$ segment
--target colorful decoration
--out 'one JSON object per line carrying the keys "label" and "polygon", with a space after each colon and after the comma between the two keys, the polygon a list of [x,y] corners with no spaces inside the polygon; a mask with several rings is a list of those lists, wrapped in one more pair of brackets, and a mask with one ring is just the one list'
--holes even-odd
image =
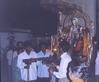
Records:
{"label": "colorful decoration", "polygon": [[[88,58],[88,62],[90,62],[90,58],[91,58],[90,56],[93,51],[92,48],[93,50],[92,45],[93,45],[92,42],[93,38],[95,34],[95,28],[94,23],[89,19],[91,18],[80,9],[82,8],[75,7],[74,10],[72,10],[72,12],[68,14],[66,14],[63,12],[64,11],[60,9],[59,14],[58,12],[59,16],[59,21],[60,19],[59,25],[57,30],[57,34],[52,36],[51,38],[52,42],[51,40],[51,46],[52,50],[58,54],[59,54],[59,48],[58,48],[60,41],[62,41],[64,38],[71,46],[71,50],[74,51],[79,54],[80,52],[81,54],[81,55]],[[71,9],[73,8],[69,8]]]}

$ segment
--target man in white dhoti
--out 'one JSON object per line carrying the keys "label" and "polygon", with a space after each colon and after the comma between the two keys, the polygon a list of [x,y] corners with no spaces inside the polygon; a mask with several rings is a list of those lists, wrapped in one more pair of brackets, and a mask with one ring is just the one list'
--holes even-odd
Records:
{"label": "man in white dhoti", "polygon": [[23,81],[28,82],[26,81],[31,82],[35,82],[37,79],[37,73],[36,62],[31,62],[31,63],[28,67],[27,64],[26,65],[23,61],[24,59],[37,58],[37,55],[35,51],[33,51],[32,46],[29,42],[25,42],[25,48],[24,52],[21,53],[18,57],[17,66],[21,71],[21,77]]}
{"label": "man in white dhoti", "polygon": [[60,50],[62,51],[60,65],[55,67],[58,69],[58,72],[51,70],[50,71],[52,74],[56,76],[56,78],[60,79],[57,81],[60,82],[69,82],[68,78],[67,77],[67,71],[68,65],[72,59],[71,58],[69,53],[68,52],[69,48],[69,44],[66,42],[64,41],[60,43]]}

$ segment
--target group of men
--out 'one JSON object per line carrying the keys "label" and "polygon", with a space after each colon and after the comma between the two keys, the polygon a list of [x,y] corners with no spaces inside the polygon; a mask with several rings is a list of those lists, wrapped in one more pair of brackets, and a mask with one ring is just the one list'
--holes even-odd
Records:
{"label": "group of men", "polygon": [[[12,55],[15,57],[17,57],[16,66],[20,71],[16,71],[21,73],[18,73],[19,78],[15,79],[18,81],[16,82],[20,81],[29,82],[54,82],[56,81],[51,79],[53,78],[50,78],[50,75],[55,77],[56,78],[60,79],[57,81],[60,82],[69,82],[68,78],[67,77],[67,69],[68,65],[71,60],[71,58],[68,52],[69,48],[69,44],[66,42],[61,42],[59,48],[60,46],[60,54],[61,52],[60,56],[61,60],[60,59],[60,63],[61,64],[57,65],[54,64],[52,65],[56,67],[58,71],[53,70],[49,68],[49,67],[43,59],[39,60],[38,59],[39,58],[47,58],[54,55],[53,54],[51,51],[46,50],[46,45],[44,43],[40,45],[40,49],[41,48],[39,52],[37,53],[32,46],[33,45],[29,42],[25,42],[24,45],[24,47],[19,48],[18,46],[17,53],[18,51],[17,56]],[[35,60],[27,61],[29,62],[23,60],[28,60],[30,59],[36,59],[38,60],[33,61]],[[14,77],[13,79],[15,80]],[[14,58],[13,59],[14,61]]]}

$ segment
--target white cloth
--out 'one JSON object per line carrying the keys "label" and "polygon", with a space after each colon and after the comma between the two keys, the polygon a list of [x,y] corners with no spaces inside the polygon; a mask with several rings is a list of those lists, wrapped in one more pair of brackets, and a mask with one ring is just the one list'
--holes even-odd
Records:
{"label": "white cloth", "polygon": [[17,56],[17,52],[13,50],[9,50],[7,53],[7,58],[8,64],[10,67],[12,63],[14,58]]}
{"label": "white cloth", "polygon": [[[33,51],[31,51],[29,55],[25,52],[27,51],[22,52],[21,54],[19,54],[17,63],[17,67],[20,68],[21,72],[21,76],[22,80],[28,81],[27,80],[27,69],[26,69],[23,67],[27,65],[23,62],[23,58],[24,59],[37,58],[37,53]],[[36,62],[32,62],[29,69],[29,81],[34,80],[38,79],[37,78],[37,71]]]}
{"label": "white cloth", "polygon": [[99,52],[98,50],[97,55],[95,62],[95,75],[99,75]]}
{"label": "white cloth", "polygon": [[[38,61],[38,77],[41,78],[48,78],[49,77],[48,66],[47,65],[42,63],[42,59],[41,61]],[[46,52],[45,55],[41,50],[38,54],[38,58],[47,57],[51,56],[50,55],[50,54]]]}
{"label": "white cloth", "polygon": [[71,60],[71,57],[67,54],[69,53],[64,52],[66,53],[64,53],[61,55],[61,59],[60,64],[58,68],[58,72],[53,72],[54,75],[58,78],[66,78],[67,77],[66,72],[67,74],[67,69],[68,65]]}

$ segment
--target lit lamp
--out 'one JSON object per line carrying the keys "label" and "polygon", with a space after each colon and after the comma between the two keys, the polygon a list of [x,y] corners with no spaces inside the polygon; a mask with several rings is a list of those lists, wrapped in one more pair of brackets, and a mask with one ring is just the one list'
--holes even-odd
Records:
{"label": "lit lamp", "polygon": [[55,48],[54,47],[53,52],[57,52],[58,50],[59,49]]}

